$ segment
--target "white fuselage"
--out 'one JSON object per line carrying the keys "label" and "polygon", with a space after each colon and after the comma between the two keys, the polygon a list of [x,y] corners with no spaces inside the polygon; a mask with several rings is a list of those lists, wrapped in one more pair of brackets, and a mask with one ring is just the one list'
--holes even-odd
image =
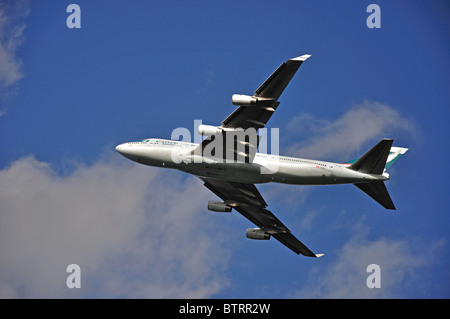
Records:
{"label": "white fuselage", "polygon": [[124,156],[134,161],[145,165],[177,169],[201,177],[216,178],[222,180],[245,183],[264,183],[271,182],[302,185],[312,185],[360,183],[389,179],[389,175],[385,173],[381,175],[367,174],[355,171],[342,164],[260,153],[256,153],[252,163],[226,162],[192,155],[192,151],[197,148],[199,144],[161,139],[147,139],[142,141],[125,143],[117,146],[116,150]]}

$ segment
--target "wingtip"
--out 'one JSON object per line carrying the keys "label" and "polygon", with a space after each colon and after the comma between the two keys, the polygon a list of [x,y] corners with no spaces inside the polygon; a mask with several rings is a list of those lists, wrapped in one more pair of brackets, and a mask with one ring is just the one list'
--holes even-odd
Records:
{"label": "wingtip", "polygon": [[324,254],[316,254],[314,255],[318,258],[324,256]]}
{"label": "wingtip", "polygon": [[308,54],[304,54],[306,55],[303,55],[289,60],[296,61],[302,61],[302,62],[304,61],[310,57],[312,56]]}

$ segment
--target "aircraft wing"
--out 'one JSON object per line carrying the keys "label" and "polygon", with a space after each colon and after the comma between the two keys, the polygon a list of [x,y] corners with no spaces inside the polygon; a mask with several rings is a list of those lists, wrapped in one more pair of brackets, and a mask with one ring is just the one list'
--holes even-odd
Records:
{"label": "aircraft wing", "polygon": [[319,257],[322,255],[316,255],[294,236],[290,231],[273,213],[266,209],[267,205],[257,188],[252,184],[233,182],[201,177],[205,186],[242,215],[296,253],[311,257]]}
{"label": "aircraft wing", "polygon": [[[237,151],[233,143],[226,144],[225,134],[220,134],[221,139],[216,146],[209,145],[219,136],[215,135],[210,136],[201,142],[199,146],[193,153],[208,154],[207,157],[216,157],[216,155],[211,156],[205,149],[208,145],[212,149],[216,147],[222,146],[221,140],[224,146],[218,157],[225,159],[226,154],[235,154],[234,158],[242,162],[250,163],[252,162],[259,143],[259,138],[257,135],[257,130],[265,126],[280,103],[278,99],[303,62],[311,56],[309,55],[305,55],[292,59],[290,59],[280,65],[270,77],[266,79],[262,85],[257,89],[252,97],[239,95],[233,95],[233,104],[238,106],[222,123],[219,128],[223,130],[232,129],[238,129],[247,130],[247,139],[239,142],[246,145],[244,149]],[[233,145],[234,149],[229,149],[224,145]],[[248,128],[253,128],[253,131],[249,131]]]}
{"label": "aircraft wing", "polygon": [[[241,128],[246,129],[252,127],[256,129],[263,128],[267,123],[279,104],[278,99],[303,62],[311,56],[309,55],[305,55],[292,59],[290,59],[280,65],[271,76],[265,80],[263,84],[256,90],[253,96],[254,100],[254,103],[250,105],[241,105],[223,121],[221,127],[228,128]],[[239,100],[235,104],[239,105]]]}

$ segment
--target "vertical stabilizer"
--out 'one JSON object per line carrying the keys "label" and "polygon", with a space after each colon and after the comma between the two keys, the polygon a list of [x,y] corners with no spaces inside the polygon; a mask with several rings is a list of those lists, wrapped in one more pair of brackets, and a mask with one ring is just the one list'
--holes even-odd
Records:
{"label": "vertical stabilizer", "polygon": [[408,149],[408,148],[395,147],[391,147],[390,151],[385,167],[386,170],[399,158],[403,155],[405,154]]}
{"label": "vertical stabilizer", "polygon": [[[361,157],[351,164],[348,168],[363,173],[379,175],[383,174],[385,169],[389,168],[397,159],[407,151],[407,148],[392,147],[393,139],[383,139]],[[356,186],[384,207],[384,208],[394,210],[396,209],[383,181],[378,181],[363,183],[355,183],[354,185]]]}

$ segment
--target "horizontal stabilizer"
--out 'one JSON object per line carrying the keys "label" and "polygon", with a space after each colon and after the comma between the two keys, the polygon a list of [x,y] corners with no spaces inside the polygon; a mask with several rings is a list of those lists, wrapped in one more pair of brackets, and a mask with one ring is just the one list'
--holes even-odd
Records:
{"label": "horizontal stabilizer", "polygon": [[387,160],[393,141],[392,139],[383,139],[366,153],[352,164],[349,168],[353,170],[358,171],[363,173],[376,174],[378,175],[383,173]]}
{"label": "horizontal stabilizer", "polygon": [[378,181],[374,182],[366,183],[361,183],[353,184],[356,186],[376,201],[384,207],[384,208],[394,210],[396,209],[389,194],[383,181]]}

